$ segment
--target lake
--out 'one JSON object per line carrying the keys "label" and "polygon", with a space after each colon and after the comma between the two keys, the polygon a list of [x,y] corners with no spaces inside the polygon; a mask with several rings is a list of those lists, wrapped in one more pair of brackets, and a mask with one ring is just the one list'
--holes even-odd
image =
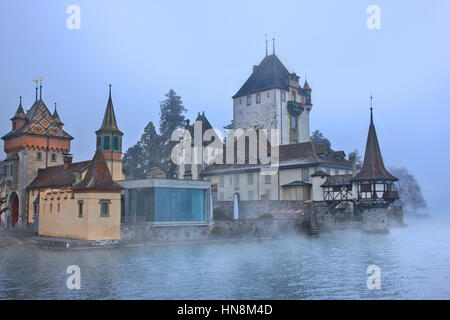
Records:
{"label": "lake", "polygon": [[[410,220],[405,218],[408,228],[392,229],[389,235],[369,235],[354,231],[321,234],[320,238],[310,238],[300,235],[278,240],[222,242],[173,246],[153,246],[129,248],[56,251],[18,247],[0,249],[0,299],[450,299],[450,219]],[[67,290],[66,281],[69,276],[66,272],[69,265],[79,265],[81,273],[81,290]],[[381,273],[381,288],[377,290],[368,290],[366,283],[368,276],[366,269],[372,265],[379,266]]]}

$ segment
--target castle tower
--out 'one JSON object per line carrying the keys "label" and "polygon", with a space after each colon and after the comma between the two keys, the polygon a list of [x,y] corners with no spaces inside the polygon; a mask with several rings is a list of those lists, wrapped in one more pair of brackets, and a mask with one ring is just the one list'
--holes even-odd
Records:
{"label": "castle tower", "polygon": [[124,180],[124,177],[122,169],[122,141],[123,133],[119,130],[116,119],[111,94],[111,85],[109,85],[109,97],[102,125],[100,129],[96,131],[97,142],[96,147],[97,151],[102,151],[109,169],[114,180]]}
{"label": "castle tower", "polygon": [[40,98],[38,99],[36,86],[36,100],[27,113],[24,112],[21,99],[17,110],[12,120],[12,129],[9,133],[2,137],[4,141],[4,150],[6,154],[6,159],[4,162],[4,172],[6,187],[5,194],[8,194],[8,206],[13,210],[8,213],[11,226],[25,226],[28,220],[27,199],[26,187],[37,177],[38,170],[53,166],[63,165],[63,154],[70,152],[72,136],[66,133],[52,115],[42,99],[42,83],[41,85]]}
{"label": "castle tower", "polygon": [[357,190],[354,195],[359,203],[360,208],[363,210],[363,231],[370,232],[388,232],[387,225],[388,220],[387,213],[387,209],[390,204],[398,198],[398,192],[394,191],[393,183],[398,180],[385,169],[373,120],[373,110],[371,106],[370,123],[363,165],[362,169],[358,172],[352,180],[354,184],[353,190]]}
{"label": "castle tower", "polygon": [[259,65],[253,67],[253,72],[248,79],[233,97],[233,118],[236,130],[237,128],[247,129],[251,128],[258,129],[279,129],[279,140],[281,144],[292,144],[310,141],[309,114],[312,108],[311,99],[311,89],[306,81],[303,89],[299,83],[299,77],[294,73],[290,73],[277,56],[273,53],[272,55],[266,55]]}

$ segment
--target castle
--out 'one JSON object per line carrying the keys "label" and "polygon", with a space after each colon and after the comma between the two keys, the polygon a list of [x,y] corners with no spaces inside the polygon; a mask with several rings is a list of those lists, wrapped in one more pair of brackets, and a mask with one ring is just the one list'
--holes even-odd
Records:
{"label": "castle", "polygon": [[[312,109],[312,90],[307,81],[300,85],[298,76],[287,69],[276,55],[268,53],[233,97],[233,117],[234,129],[275,130],[279,144],[279,162],[275,170],[267,173],[267,166],[258,156],[255,163],[249,161],[256,149],[250,147],[251,138],[244,144],[245,158],[243,164],[234,157],[234,162],[180,164],[176,180],[162,179],[158,176],[142,180],[126,180],[122,170],[122,133],[118,127],[111,95],[111,87],[101,127],[96,132],[96,153],[91,161],[73,162],[70,153],[72,136],[63,130],[63,124],[55,106],[53,115],[42,100],[42,83],[31,108],[25,113],[21,101],[12,119],[12,130],[3,137],[7,158],[2,163],[3,177],[0,181],[0,192],[3,197],[7,196],[8,213],[1,216],[2,223],[13,227],[34,225],[40,235],[96,240],[119,239],[121,223],[136,222],[150,223],[155,226],[193,224],[208,225],[212,220],[212,209],[234,201],[249,203],[264,201],[275,201],[277,206],[312,202],[325,204],[330,210],[341,204],[350,204],[364,211],[365,230],[384,231],[387,224],[387,209],[398,196],[392,184],[397,180],[384,167],[373,120],[372,107],[364,162],[361,170],[356,169],[355,162],[347,159],[344,151],[336,151],[325,145],[312,142],[310,136],[310,113]],[[192,125],[187,125],[185,131],[194,136],[195,126],[203,132],[213,128],[203,112]],[[201,155],[207,148],[207,144],[201,143]],[[266,139],[270,146],[274,137]]]}

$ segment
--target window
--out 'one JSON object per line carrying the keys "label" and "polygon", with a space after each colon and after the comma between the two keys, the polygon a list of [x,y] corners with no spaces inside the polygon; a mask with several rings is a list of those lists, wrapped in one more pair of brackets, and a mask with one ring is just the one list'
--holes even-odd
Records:
{"label": "window", "polygon": [[253,183],[253,173],[248,173],[248,185],[252,185]]}
{"label": "window", "polygon": [[239,186],[239,175],[234,175],[234,184],[235,186]]}
{"label": "window", "polygon": [[60,212],[60,203],[58,203],[57,208],[57,212]]}
{"label": "window", "polygon": [[256,103],[259,104],[261,103],[261,94],[260,93],[256,95]]}
{"label": "window", "polygon": [[239,99],[239,104],[242,104],[242,98]]}
{"label": "window", "polygon": [[291,116],[291,128],[293,129],[297,129],[297,117],[295,116]]}
{"label": "window", "polygon": [[282,101],[286,101],[286,92],[283,91],[282,94]]}
{"label": "window", "polygon": [[119,149],[119,137],[114,137],[113,140],[113,149],[114,151],[118,151]]}
{"label": "window", "polygon": [[78,217],[81,217],[79,218],[83,217],[83,200],[79,200],[78,203]]}
{"label": "window", "polygon": [[326,168],[326,171],[329,176],[331,172],[330,168]]}
{"label": "window", "polygon": [[334,173],[335,171],[335,175],[339,175],[339,170],[337,169],[335,169]]}
{"label": "window", "polygon": [[205,221],[205,203],[206,205],[205,196],[205,190],[197,189],[169,188],[154,188],[154,222],[181,221]]}
{"label": "window", "polygon": [[229,184],[232,185],[233,183],[233,178],[231,177],[229,177]]}
{"label": "window", "polygon": [[247,96],[247,106],[250,106],[252,103],[252,97],[251,96]]}
{"label": "window", "polygon": [[267,96],[269,99],[270,96],[270,92],[267,92]]}
{"label": "window", "polygon": [[37,152],[36,155],[36,159],[37,161],[41,161],[42,159],[42,153],[41,152]]}
{"label": "window", "polygon": [[50,212],[52,212],[52,208],[53,208],[52,204],[50,204]]}
{"label": "window", "polygon": [[248,200],[254,200],[254,195],[253,190],[249,190],[248,193]]}
{"label": "window", "polygon": [[111,201],[109,200],[101,200],[99,201],[100,205],[100,217],[109,217],[109,205]]}
{"label": "window", "polygon": [[219,201],[224,201],[224,193],[223,192],[219,192]]}
{"label": "window", "polygon": [[104,148],[102,149],[106,150],[110,150],[110,138],[109,136],[105,136],[104,139]]}
{"label": "window", "polygon": [[264,178],[265,184],[271,184],[271,175],[265,175]]}
{"label": "window", "polygon": [[97,149],[100,149],[101,147],[101,142],[102,140],[100,136],[98,137],[97,138]]}
{"label": "window", "polygon": [[307,168],[302,168],[302,181],[309,181],[309,169]]}
{"label": "window", "polygon": [[219,176],[219,187],[223,188],[224,186],[224,176]]}
{"label": "window", "polygon": [[292,101],[296,101],[296,96],[295,91],[292,91],[291,94],[291,99]]}
{"label": "window", "polygon": [[57,154],[53,153],[51,155],[51,162],[56,162],[56,155]]}
{"label": "window", "polygon": [[361,192],[371,192],[371,184],[367,183],[363,184],[361,184]]}
{"label": "window", "polygon": [[17,130],[16,129],[16,122],[13,122],[13,131]]}
{"label": "window", "polygon": [[5,177],[8,176],[8,166],[5,165],[3,169],[4,169],[4,175]]}

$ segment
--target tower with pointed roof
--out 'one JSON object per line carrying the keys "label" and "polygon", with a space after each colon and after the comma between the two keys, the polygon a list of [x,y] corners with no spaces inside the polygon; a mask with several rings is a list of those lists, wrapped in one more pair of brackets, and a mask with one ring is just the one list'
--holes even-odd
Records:
{"label": "tower with pointed roof", "polygon": [[355,190],[354,196],[363,212],[363,230],[369,232],[386,232],[388,219],[387,209],[398,197],[398,192],[394,190],[394,182],[399,180],[387,171],[385,168],[381,153],[376,131],[373,120],[373,109],[371,105],[370,112],[370,123],[365,152],[364,160],[362,168],[352,179],[354,185],[353,190]]}
{"label": "tower with pointed roof", "polygon": [[122,140],[123,134],[118,127],[113,105],[111,93],[111,85],[109,85],[109,96],[101,128],[96,131],[96,147],[97,151],[102,151],[109,169],[114,180],[124,180],[124,175],[122,169]]}
{"label": "tower with pointed roof", "polygon": [[293,144],[310,141],[309,115],[312,108],[311,97],[311,89],[307,82],[302,87],[299,82],[300,77],[293,72],[289,72],[274,52],[270,55],[266,55],[259,65],[253,67],[253,72],[247,80],[233,97],[233,118],[236,129],[240,128],[245,129],[279,129],[279,140],[280,144]]}
{"label": "tower with pointed roof", "polygon": [[14,209],[10,212],[11,226],[24,226],[28,220],[26,188],[38,175],[38,170],[64,164],[64,154],[70,152],[72,136],[62,129],[62,124],[58,115],[56,118],[50,112],[42,98],[42,85],[41,83],[39,98],[36,86],[36,99],[30,109],[25,113],[22,103],[22,98],[20,97],[19,105],[14,115],[11,119],[12,123],[11,131],[1,138],[4,140],[4,150],[6,154],[5,167],[4,171],[6,187],[6,192],[9,196],[9,206]]}

